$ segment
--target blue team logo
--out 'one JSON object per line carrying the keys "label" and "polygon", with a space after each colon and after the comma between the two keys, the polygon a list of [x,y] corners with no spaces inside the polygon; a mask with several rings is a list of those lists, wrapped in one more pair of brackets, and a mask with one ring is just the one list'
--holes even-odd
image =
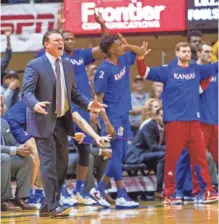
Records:
{"label": "blue team logo", "polygon": [[118,137],[119,136],[123,136],[124,130],[125,129],[121,126],[120,126],[117,132]]}

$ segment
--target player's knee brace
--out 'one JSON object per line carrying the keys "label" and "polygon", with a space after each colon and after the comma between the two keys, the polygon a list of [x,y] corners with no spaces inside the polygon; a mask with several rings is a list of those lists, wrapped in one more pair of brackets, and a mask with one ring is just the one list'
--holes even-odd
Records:
{"label": "player's knee brace", "polygon": [[90,149],[90,145],[86,144],[77,144],[79,157],[78,164],[81,166],[88,166],[89,162],[89,155]]}

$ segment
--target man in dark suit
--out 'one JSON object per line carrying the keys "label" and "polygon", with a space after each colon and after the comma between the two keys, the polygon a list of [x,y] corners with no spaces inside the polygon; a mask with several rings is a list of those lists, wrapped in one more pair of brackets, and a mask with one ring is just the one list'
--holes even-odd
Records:
{"label": "man in dark suit", "polygon": [[149,169],[156,169],[157,184],[157,188],[156,195],[161,198],[161,193],[163,189],[163,182],[165,155],[165,149],[166,147],[163,138],[163,113],[162,109],[158,109],[156,113],[157,113],[156,119],[148,119],[143,122],[140,127],[136,135],[128,149],[126,156],[125,163],[134,164],[145,163]]}
{"label": "man in dark suit", "polygon": [[78,92],[75,86],[73,68],[70,62],[61,58],[64,48],[63,39],[59,31],[51,30],[45,33],[42,41],[46,52],[43,56],[35,59],[29,62],[26,67],[24,75],[23,99],[28,108],[27,109],[27,130],[29,134],[35,138],[40,159],[42,177],[45,194],[45,201],[42,205],[40,211],[40,216],[49,216],[53,217],[69,215],[70,209],[59,205],[60,191],[65,179],[68,163],[68,146],[67,135],[74,136],[74,132],[72,124],[71,100],[86,110],[90,110],[97,112],[101,109],[105,108],[105,105],[98,103],[96,99],[90,102],[87,98]]}
{"label": "man in dark suit", "polygon": [[[31,204],[27,204],[25,200],[28,198],[28,194],[30,189],[30,184],[32,171],[32,167],[33,163],[31,157],[29,156],[30,152],[30,148],[28,144],[24,144],[20,145],[15,139],[10,129],[8,122],[4,119],[2,117],[5,111],[6,107],[4,97],[0,95],[0,106],[1,128],[1,135],[0,144],[1,142],[0,150],[1,164],[0,162],[1,168],[1,211],[5,211],[28,210],[33,210],[37,208]],[[16,183],[17,185],[15,195],[15,200],[12,200],[13,196],[11,186],[11,177],[16,178]]]}

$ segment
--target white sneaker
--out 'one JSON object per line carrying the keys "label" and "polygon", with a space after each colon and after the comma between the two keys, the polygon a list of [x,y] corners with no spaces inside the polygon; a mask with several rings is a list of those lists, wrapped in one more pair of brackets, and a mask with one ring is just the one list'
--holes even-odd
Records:
{"label": "white sneaker", "polygon": [[121,197],[116,199],[115,208],[118,209],[124,209],[131,208],[135,208],[139,207],[139,203],[131,200],[127,200],[125,197]]}
{"label": "white sneaker", "polygon": [[101,192],[97,190],[94,188],[92,188],[90,192],[90,195],[97,203],[105,208],[110,208],[110,204],[105,200],[104,195],[101,195]]}
{"label": "white sneaker", "polygon": [[37,208],[35,209],[40,210],[41,204],[39,203],[35,204],[32,204]]}
{"label": "white sneaker", "polygon": [[61,205],[70,206],[74,206],[78,205],[78,202],[75,196],[73,195],[67,198],[65,198],[65,197],[61,195],[60,199],[60,203]]}
{"label": "white sneaker", "polygon": [[73,192],[73,195],[76,197],[78,204],[83,205],[88,205],[86,206],[93,205],[97,205],[97,202],[90,197],[86,195],[86,196],[81,195],[80,192],[76,192],[75,196]]}
{"label": "white sneaker", "polygon": [[183,199],[184,204],[186,205],[190,204],[194,204],[194,197],[186,196],[184,196]]}

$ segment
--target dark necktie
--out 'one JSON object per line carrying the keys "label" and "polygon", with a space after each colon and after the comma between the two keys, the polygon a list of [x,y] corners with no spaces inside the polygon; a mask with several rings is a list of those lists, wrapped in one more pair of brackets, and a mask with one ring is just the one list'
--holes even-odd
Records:
{"label": "dark necktie", "polygon": [[56,59],[55,63],[56,75],[57,75],[56,82],[56,109],[57,117],[60,117],[62,114],[62,91],[61,78],[60,63],[60,59]]}
{"label": "dark necktie", "polygon": [[[55,63],[55,67],[57,76],[56,81],[56,109],[57,117],[61,117],[60,116],[65,114],[69,109],[69,105],[67,97],[67,92],[65,87],[64,89],[64,85],[62,86],[61,80],[61,76],[60,63],[61,63],[60,59],[56,59]],[[62,91],[64,91],[64,114],[62,114],[63,109],[62,94],[63,94]]]}

